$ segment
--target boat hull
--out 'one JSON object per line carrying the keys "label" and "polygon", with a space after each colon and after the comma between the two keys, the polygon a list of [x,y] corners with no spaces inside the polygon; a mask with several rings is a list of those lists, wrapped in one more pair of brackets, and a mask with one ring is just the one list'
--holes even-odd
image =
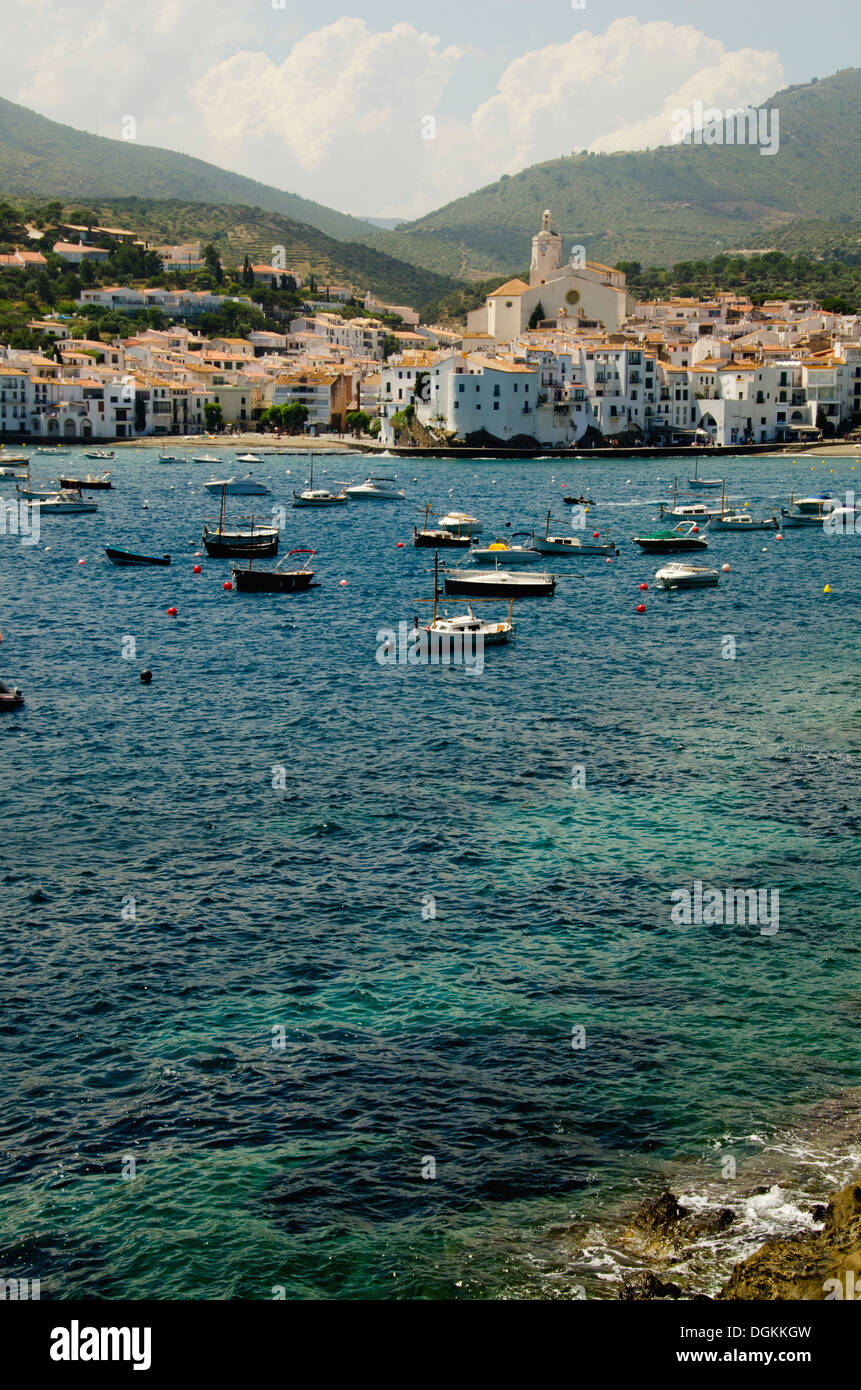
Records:
{"label": "boat hull", "polygon": [[161,567],[170,566],[171,558],[168,554],[160,557],[141,555],[110,547],[105,547],[105,552],[109,560],[117,566],[157,566]]}
{"label": "boat hull", "polygon": [[717,586],[719,579],[719,571],[695,567],[675,566],[671,565],[656,573],[655,578],[659,586],[666,590],[691,589]]}
{"label": "boat hull", "polygon": [[293,492],[292,507],[326,507],[336,505],[343,505],[347,503],[348,499],[346,495],[340,496],[336,495],[309,497]]}
{"label": "boat hull", "polygon": [[705,540],[693,537],[680,538],[676,540],[664,539],[656,539],[645,537],[634,537],[635,543],[639,545],[644,552],[658,554],[669,554],[704,550],[708,548],[708,544]]}
{"label": "boat hull", "polygon": [[415,530],[413,540],[414,546],[421,548],[437,549],[442,548],[452,548],[467,550],[471,544],[469,536],[458,536],[442,531],[421,531]]}
{"label": "boat hull", "polygon": [[775,518],[759,520],[741,521],[735,521],[712,517],[709,522],[709,528],[716,531],[739,532],[752,532],[777,529],[778,523]]}
{"label": "boat hull", "polygon": [[535,550],[540,554],[544,554],[574,558],[593,556],[609,556],[618,555],[619,551],[612,542],[593,542],[587,541],[571,543],[563,540],[543,539],[536,537],[534,542]]}
{"label": "boat hull", "polygon": [[284,593],[304,591],[312,587],[313,571],[257,571],[232,567],[232,573],[236,587],[239,592],[254,593]]}
{"label": "boat hull", "polygon": [[514,598],[551,595],[555,593],[556,577],[548,574],[508,574],[503,571],[471,574],[467,571],[455,571],[444,574],[445,595],[465,595]]}
{"label": "boat hull", "polygon": [[278,551],[278,536],[259,538],[255,537],[240,540],[226,539],[211,533],[203,535],[203,542],[208,555],[213,558],[270,558],[276,556]]}
{"label": "boat hull", "polygon": [[72,490],[111,490],[113,486],[112,482],[108,480],[92,480],[67,478],[60,476],[60,486]]}

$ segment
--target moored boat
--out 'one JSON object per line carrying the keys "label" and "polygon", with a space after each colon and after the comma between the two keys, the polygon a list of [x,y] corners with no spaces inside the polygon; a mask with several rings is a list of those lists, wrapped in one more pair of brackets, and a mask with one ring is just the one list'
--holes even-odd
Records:
{"label": "moored boat", "polygon": [[390,477],[376,476],[370,476],[364,484],[349,486],[345,490],[348,497],[367,500],[405,500],[404,490],[396,487],[396,479]]}
{"label": "moored boat", "polygon": [[169,566],[171,562],[170,554],[159,556],[148,556],[113,547],[105,547],[105,552],[109,560],[114,564],[118,566]]}
{"label": "moored boat", "polygon": [[831,512],[837,508],[838,502],[829,492],[824,494],[797,499],[791,493],[789,510],[781,508],[782,526],[787,527],[821,526]]}
{"label": "moored boat", "polygon": [[79,514],[96,512],[98,505],[95,501],[84,499],[80,491],[68,489],[36,497],[40,510],[40,515],[53,514]]}
{"label": "moored boat", "polygon": [[724,488],[724,479],[704,479],[699,477],[699,461],[697,457],[695,461],[695,472],[693,478],[688,477],[687,481],[689,489],[698,490],[715,490]]}
{"label": "moored boat", "polygon": [[342,505],[347,503],[348,497],[342,486],[337,493],[321,488],[315,488],[313,475],[314,461],[313,451],[310,460],[310,482],[308,488],[300,492],[292,491],[292,507],[324,507],[334,505]]}
{"label": "moored boat", "polygon": [[459,536],[465,534],[476,537],[482,533],[482,525],[478,519],[468,513],[457,511],[451,511],[439,517],[437,524],[440,529],[450,532]]}
{"label": "moored boat", "polygon": [[[531,546],[512,544],[497,539],[487,547],[472,546],[469,552],[469,558],[479,563],[501,563],[506,566],[526,564],[542,559],[540,551]],[[530,533],[514,533],[512,539],[521,534],[529,537]]]}
{"label": "moored boat", "polygon": [[[267,593],[282,593],[302,591],[318,586],[312,584],[315,572],[307,567],[317,552],[313,549],[299,548],[290,551],[283,561],[270,570],[253,570],[250,557],[248,567],[231,567],[234,581],[239,592]],[[281,569],[280,565],[293,556],[303,555],[308,557],[299,568]]]}
{"label": "moored boat", "polygon": [[708,542],[699,532],[698,526],[694,524],[689,526],[680,524],[677,528],[658,530],[642,536],[637,536],[632,539],[647,553],[669,553],[708,549]]}
{"label": "moored boat", "polygon": [[533,536],[532,545],[541,554],[565,555],[572,558],[590,556],[608,556],[619,555],[619,551],[608,535],[605,541],[601,541],[598,533],[594,533],[591,539],[564,535],[550,535],[549,528],[552,514],[548,510],[544,537]]}
{"label": "moored boat", "polygon": [[4,682],[0,681],[0,711],[7,711],[19,708],[25,702],[23,694],[17,686],[7,687]]}
{"label": "moored boat", "polygon": [[112,450],[93,449],[84,451],[84,457],[93,459],[112,460],[116,460],[116,452]]}
{"label": "moored boat", "polygon": [[655,579],[663,589],[685,589],[716,586],[719,582],[719,572],[711,568],[678,562],[667,564],[655,573]]}
{"label": "moored boat", "polygon": [[555,593],[556,577],[542,571],[526,573],[501,569],[481,570],[457,569],[444,571],[445,592],[447,596],[461,594],[478,596],[515,598],[551,595]]}
{"label": "moored boat", "polygon": [[105,472],[98,477],[92,474],[88,474],[82,479],[61,476],[59,480],[61,488],[79,491],[85,488],[89,490],[111,490],[113,486],[109,473]]}
{"label": "moored boat", "polygon": [[263,484],[253,479],[250,473],[240,479],[233,477],[226,479],[211,479],[204,484],[205,489],[214,494],[224,491],[226,495],[246,495],[250,496],[259,495],[269,495],[270,489]]}

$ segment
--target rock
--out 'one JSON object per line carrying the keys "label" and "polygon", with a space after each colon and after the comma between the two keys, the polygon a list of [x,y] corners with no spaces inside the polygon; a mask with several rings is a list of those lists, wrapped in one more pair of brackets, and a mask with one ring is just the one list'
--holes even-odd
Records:
{"label": "rock", "polygon": [[625,1301],[644,1300],[664,1300],[677,1299],[682,1296],[682,1291],[678,1285],[662,1281],[652,1271],[643,1271],[635,1274],[623,1284],[620,1294],[620,1299]]}
{"label": "rock", "polygon": [[827,1280],[836,1281],[846,1297],[848,1272],[852,1272],[856,1287],[861,1288],[861,1184],[853,1182],[831,1196],[824,1213],[824,1225],[821,1231],[801,1234],[790,1239],[772,1239],[735,1267],[728,1282],[716,1297],[722,1300],[822,1300],[829,1296],[836,1297],[834,1286],[826,1287]]}
{"label": "rock", "polygon": [[644,1202],[635,1214],[626,1234],[647,1247],[668,1249],[677,1248],[701,1237],[716,1234],[726,1229],[735,1219],[735,1212],[729,1208],[723,1208],[717,1211],[691,1215],[689,1209],[681,1205],[673,1193],[666,1191],[657,1198]]}

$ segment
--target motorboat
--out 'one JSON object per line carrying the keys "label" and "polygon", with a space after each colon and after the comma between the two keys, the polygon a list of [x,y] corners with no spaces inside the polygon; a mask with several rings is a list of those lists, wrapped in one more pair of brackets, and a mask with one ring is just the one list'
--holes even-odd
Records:
{"label": "motorboat", "polygon": [[443,572],[446,596],[460,594],[477,596],[514,598],[550,595],[555,593],[556,577],[543,571],[526,573],[495,568],[487,570],[454,569]]}
{"label": "motorboat", "polygon": [[245,464],[257,464],[263,462],[263,458],[257,454],[249,452],[241,455],[236,455],[237,462]]}
{"label": "motorboat", "polygon": [[314,487],[313,468],[313,452],[310,461],[310,481],[308,489],[300,492],[293,491],[292,500],[292,507],[321,507],[346,504],[348,500],[347,495],[342,486],[337,493],[326,489]]}
{"label": "motorboat", "polygon": [[482,530],[482,526],[478,519],[465,512],[452,511],[438,518],[438,524],[440,529],[460,535],[466,532],[473,537],[480,535]]}
{"label": "motorboat", "polygon": [[94,450],[84,450],[84,457],[93,459],[108,460],[116,460],[116,452],[112,450],[106,450],[94,449]]}
{"label": "motorboat", "polygon": [[41,447],[35,450],[36,455],[70,455],[71,450],[55,446],[49,447]]}
{"label": "motorboat", "polygon": [[533,535],[532,543],[536,551],[542,554],[565,555],[572,558],[583,556],[611,556],[620,554],[614,543],[610,541],[609,536],[602,542],[597,531],[590,540],[575,536],[559,535],[550,535],[549,528],[552,514],[548,510],[544,538]]}
{"label": "motorboat", "polygon": [[[508,543],[497,539],[487,547],[472,547],[469,552],[469,557],[479,563],[496,563],[501,562],[507,566],[525,564],[541,559],[541,554],[535,547]],[[528,536],[531,533],[514,533]]]}
{"label": "motorboat", "polygon": [[820,495],[802,498],[797,500],[791,495],[789,509],[780,509],[783,527],[821,526],[830,513],[838,507],[838,502],[829,492]]}
{"label": "motorboat", "polygon": [[112,547],[105,547],[105,552],[108,558],[116,566],[169,566],[171,562],[170,554],[159,556],[148,556]]}
{"label": "motorboat", "polygon": [[376,500],[405,500],[405,494],[403,490],[396,487],[396,479],[385,477],[369,477],[364,484],[347,487],[345,491],[347,496],[359,499]]}
{"label": "motorboat", "polygon": [[668,590],[717,586],[719,582],[719,571],[703,566],[675,562],[667,565],[656,572],[655,578],[659,586]]}
{"label": "motorboat", "polygon": [[218,457],[211,454],[204,454],[196,456],[192,456],[192,461],[196,463],[202,463],[212,465],[220,463],[222,461]]}
{"label": "motorboat", "polygon": [[303,555],[308,557],[299,568],[280,569],[281,562],[271,570],[253,570],[251,561],[253,557],[249,557],[249,564],[247,568],[232,567],[233,578],[238,592],[271,593],[282,593],[304,591],[318,585],[313,585],[314,571],[308,568],[311,560],[316,554],[315,549],[292,549],[285,558],[285,562],[293,556]]}
{"label": "motorboat", "polygon": [[98,504],[94,500],[84,499],[80,491],[68,489],[62,489],[36,498],[40,509],[40,515],[53,514],[78,514],[95,512],[98,508]]}
{"label": "motorboat", "polygon": [[61,488],[79,491],[84,488],[91,490],[107,490],[112,489],[113,485],[109,474],[106,472],[98,477],[92,474],[88,474],[82,479],[69,478],[61,476],[59,481]]}
{"label": "motorboat", "polygon": [[[720,511],[709,507],[703,502],[684,504],[677,503],[677,479],[674,477],[672,504],[668,506],[662,502],[659,507],[661,520],[671,521],[677,524],[681,522],[695,522],[706,526],[713,515],[720,515]],[[722,509],[724,494],[722,491]]]}
{"label": "motorboat", "polygon": [[722,516],[712,516],[709,520],[709,529],[719,531],[741,531],[752,532],[766,530],[777,529],[778,525],[777,518],[773,516],[769,518],[756,518],[745,512],[736,512],[734,513],[727,513]]}
{"label": "motorboat", "polygon": [[207,491],[216,494],[224,491],[228,495],[270,495],[270,490],[265,485],[253,479],[250,473],[240,480],[234,477],[224,480],[212,479],[204,484]]}
{"label": "motorboat", "polygon": [[21,475],[16,466],[0,466],[0,477],[12,478],[16,478],[20,479]]}
{"label": "motorboat", "polygon": [[7,452],[4,446],[0,446],[0,464],[17,465],[26,465],[29,461],[29,455],[23,454],[18,454],[11,452]]}
{"label": "motorboat", "polygon": [[25,702],[23,694],[17,686],[7,687],[4,682],[0,682],[0,711],[10,711],[21,707]]}
{"label": "motorboat", "polygon": [[158,460],[160,464],[181,463],[186,461],[180,456],[162,453],[160,452]]}
{"label": "motorboat", "polygon": [[634,542],[648,553],[671,553],[707,549],[709,543],[699,532],[698,526],[694,524],[687,526],[681,524],[675,528],[658,530],[643,536],[634,537]]}

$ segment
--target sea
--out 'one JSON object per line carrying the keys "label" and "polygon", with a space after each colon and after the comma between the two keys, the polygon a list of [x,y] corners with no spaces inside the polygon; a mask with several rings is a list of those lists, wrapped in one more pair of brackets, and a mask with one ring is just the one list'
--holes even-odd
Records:
{"label": "sea", "polygon": [[[627,1236],[636,1206],[668,1188],[696,1211],[732,1206],[736,1222],[671,1263],[684,1289],[714,1294],[734,1264],[767,1237],[815,1225],[817,1203],[861,1166],[861,935],[859,931],[859,536],[816,528],[708,535],[718,588],[666,593],[653,585],[660,558],[633,545],[692,471],[689,458],[442,460],[316,455],[315,486],[394,474],[407,500],[293,511],[289,494],[308,479],[307,454],[266,455],[253,471],[271,495],[229,499],[229,517],[282,509],[282,550],[313,547],[316,587],[301,595],[244,595],[230,588],[230,562],[201,556],[202,520],[219,516],[206,463],[159,463],[157,447],[120,447],[95,515],[41,517],[39,540],[0,535],[0,677],[26,693],[22,710],[0,714],[3,928],[0,938],[0,1276],[40,1279],[42,1299],[616,1299],[628,1272],[649,1263]],[[610,534],[618,556],[548,560],[557,593],[515,604],[516,640],[484,652],[483,669],[381,661],[381,634],[430,617],[434,553],[411,545],[427,506],[477,515],[485,542],[531,530]],[[822,488],[842,498],[861,483],[861,461],[799,454],[710,460],[732,500],[761,516]],[[780,920],[679,920],[680,900],[768,889]],[[105,545],[172,556],[170,568],[120,569],[107,562]],[[34,480],[103,466],[73,453],[32,458]],[[579,516],[561,498],[583,494],[591,503]],[[219,475],[245,472],[228,451]]]}

